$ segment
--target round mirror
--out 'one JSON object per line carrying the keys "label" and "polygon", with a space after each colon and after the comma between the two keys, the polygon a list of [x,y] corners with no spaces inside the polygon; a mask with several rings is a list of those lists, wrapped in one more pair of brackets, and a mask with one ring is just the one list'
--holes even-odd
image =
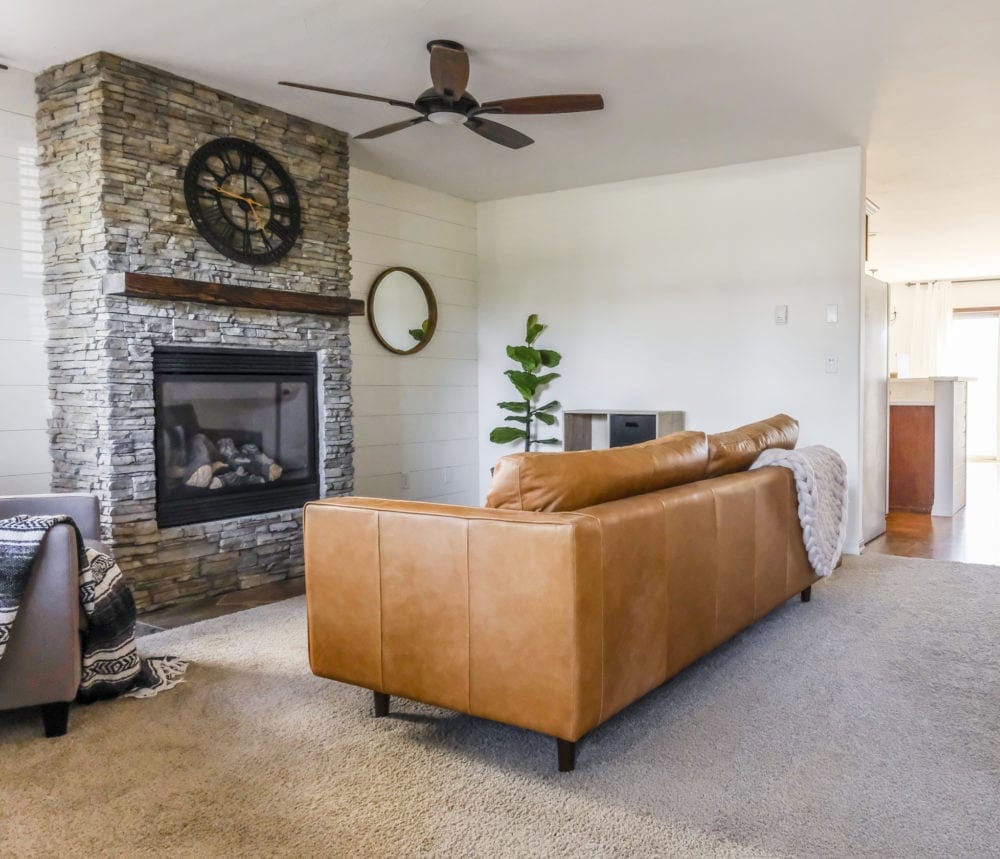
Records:
{"label": "round mirror", "polygon": [[375,280],[369,292],[367,303],[367,316],[372,332],[381,345],[395,354],[412,354],[424,348],[431,339],[436,328],[437,314],[436,300],[429,284],[417,271],[402,267],[395,267],[383,271]]}

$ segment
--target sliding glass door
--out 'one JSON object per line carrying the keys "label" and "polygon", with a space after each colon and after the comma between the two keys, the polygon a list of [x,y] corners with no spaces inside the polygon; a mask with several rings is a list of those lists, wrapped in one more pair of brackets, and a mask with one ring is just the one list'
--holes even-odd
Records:
{"label": "sliding glass door", "polygon": [[955,312],[952,353],[956,375],[972,377],[976,380],[968,384],[967,452],[970,459],[997,459],[1000,434],[998,411],[1000,405],[998,369],[1000,365],[1000,315],[995,312],[966,313]]}

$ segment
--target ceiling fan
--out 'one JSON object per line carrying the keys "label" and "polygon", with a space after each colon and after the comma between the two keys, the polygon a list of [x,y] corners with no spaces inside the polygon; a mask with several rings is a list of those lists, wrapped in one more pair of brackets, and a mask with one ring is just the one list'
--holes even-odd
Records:
{"label": "ceiling fan", "polygon": [[466,90],[469,77],[469,57],[463,45],[452,40],[436,39],[426,44],[430,55],[430,74],[433,85],[422,93],[412,102],[300,83],[280,81],[280,85],[350,97],[382,102],[416,111],[419,116],[377,128],[356,136],[355,139],[366,140],[381,137],[427,121],[443,125],[461,124],[482,137],[509,148],[518,149],[533,143],[533,139],[510,127],[486,118],[484,114],[518,115],[569,113],[604,109],[603,97],[598,94],[578,94],[548,95],[488,101],[481,104]]}

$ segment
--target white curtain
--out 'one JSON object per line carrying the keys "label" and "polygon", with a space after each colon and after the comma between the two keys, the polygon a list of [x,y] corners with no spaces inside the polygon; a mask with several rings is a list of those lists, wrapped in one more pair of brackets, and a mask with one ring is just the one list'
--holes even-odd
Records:
{"label": "white curtain", "polygon": [[913,291],[913,321],[909,354],[910,369],[908,374],[912,377],[946,376],[953,373],[951,351],[953,324],[953,310],[952,283],[945,280],[926,284],[917,284],[911,287]]}

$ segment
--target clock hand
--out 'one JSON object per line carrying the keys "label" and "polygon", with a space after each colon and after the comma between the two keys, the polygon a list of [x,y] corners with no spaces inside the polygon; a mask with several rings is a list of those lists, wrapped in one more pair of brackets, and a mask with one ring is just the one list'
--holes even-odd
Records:
{"label": "clock hand", "polygon": [[250,203],[250,207],[249,211],[253,216],[257,224],[259,230],[262,232],[264,231],[264,225],[260,217],[257,212],[257,205],[261,205],[255,202],[247,201]]}
{"label": "clock hand", "polygon": [[250,206],[250,210],[256,221],[261,232],[263,232],[265,227],[263,222],[258,214],[257,209],[259,207],[266,207],[268,204],[261,203],[252,198],[247,198],[246,201]]}
{"label": "clock hand", "polygon": [[219,194],[224,195],[245,203],[250,207],[249,210],[256,222],[259,230],[264,231],[264,225],[260,217],[257,212],[257,207],[263,205],[251,197],[244,196],[237,194],[219,186],[215,186],[212,190]]}
{"label": "clock hand", "polygon": [[250,197],[248,197],[237,194],[219,186],[210,189],[215,192],[246,203],[252,206],[260,205],[257,201]]}

